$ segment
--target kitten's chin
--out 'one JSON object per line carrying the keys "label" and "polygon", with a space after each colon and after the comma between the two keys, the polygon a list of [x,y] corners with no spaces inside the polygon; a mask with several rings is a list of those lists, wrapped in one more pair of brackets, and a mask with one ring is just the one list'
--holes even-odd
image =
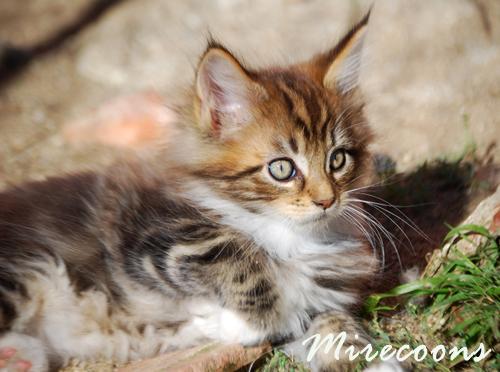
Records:
{"label": "kitten's chin", "polygon": [[316,212],[312,213],[306,217],[300,218],[298,223],[302,225],[312,225],[317,224],[321,226],[327,224],[336,220],[341,216],[341,211],[336,209],[335,210],[321,211]]}
{"label": "kitten's chin", "polygon": [[323,233],[327,231],[351,235],[355,236],[359,235],[357,231],[351,223],[349,223],[342,218],[341,214],[336,211],[329,212],[325,212],[315,213],[296,221],[297,227],[306,229],[312,231],[318,232],[323,231]]}
{"label": "kitten's chin", "polygon": [[317,225],[322,225],[326,223],[329,219],[329,215],[327,213],[323,212],[319,212],[317,213],[311,214],[304,217],[294,219],[295,222],[298,226],[309,227],[311,228],[316,226]]}

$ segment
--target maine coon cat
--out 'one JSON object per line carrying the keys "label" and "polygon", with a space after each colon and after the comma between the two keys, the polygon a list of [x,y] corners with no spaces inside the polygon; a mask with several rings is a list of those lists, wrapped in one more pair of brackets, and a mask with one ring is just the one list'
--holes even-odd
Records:
{"label": "maine coon cat", "polygon": [[[350,312],[359,300],[358,294],[377,268],[377,261],[357,227],[347,222],[346,216],[357,209],[349,200],[349,192],[361,183],[366,168],[371,134],[362,112],[362,105],[357,86],[361,49],[368,19],[368,15],[331,49],[302,64],[257,70],[247,68],[223,46],[211,41],[200,61],[189,102],[179,110],[179,128],[158,161],[147,163],[118,163],[106,173],[83,173],[22,185],[0,193],[0,366],[7,370],[45,371],[63,365],[71,358],[88,359],[103,357],[127,361],[213,340],[251,345],[264,341],[284,343],[295,356],[304,359],[308,349],[299,342],[309,335],[348,332],[347,344],[362,348],[369,340]],[[332,354],[318,353],[309,366],[314,370],[348,370],[352,364],[344,357],[337,361]]]}

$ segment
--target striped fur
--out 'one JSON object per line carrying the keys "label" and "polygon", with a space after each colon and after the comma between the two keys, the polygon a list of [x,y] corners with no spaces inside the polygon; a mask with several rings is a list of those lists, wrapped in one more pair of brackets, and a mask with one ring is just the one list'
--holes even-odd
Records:
{"label": "striped fur", "polygon": [[[182,118],[175,138],[157,161],[146,164],[130,162],[116,165],[104,174],[82,174],[22,185],[0,194],[0,333],[0,347],[13,346],[32,361],[34,372],[67,363],[70,358],[91,359],[105,357],[126,361],[212,340],[253,344],[266,340],[277,342],[301,338],[309,328],[327,331],[332,324],[359,329],[349,312],[378,264],[357,230],[341,220],[345,191],[355,187],[366,172],[367,146],[371,138],[356,89],[346,89],[346,81],[331,82],[333,66],[351,79],[357,71],[346,71],[341,58],[355,58],[348,48],[355,48],[354,38],[361,40],[367,24],[367,16],[330,52],[315,57],[312,62],[260,71],[246,69],[226,48],[212,42],[202,57],[191,101],[179,110]],[[286,182],[278,182],[269,175],[268,162],[281,157],[291,158],[296,166],[295,178]],[[329,156],[338,147],[346,150],[346,164],[341,170],[331,171]],[[323,358],[312,363],[315,370],[343,369],[347,364]],[[334,198],[335,204],[327,209],[318,207],[318,199]]]}

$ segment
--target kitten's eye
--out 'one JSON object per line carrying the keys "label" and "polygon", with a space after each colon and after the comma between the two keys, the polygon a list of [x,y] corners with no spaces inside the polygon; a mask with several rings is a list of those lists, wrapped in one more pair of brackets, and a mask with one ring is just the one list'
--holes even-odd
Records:
{"label": "kitten's eye", "polygon": [[338,149],[334,151],[333,151],[331,155],[330,156],[330,167],[331,171],[337,171],[343,167],[345,165],[346,161],[346,151],[343,149]]}
{"label": "kitten's eye", "polygon": [[290,179],[295,176],[296,172],[293,161],[287,158],[278,159],[274,160],[268,164],[268,169],[271,176],[275,179],[279,181],[286,181]]}

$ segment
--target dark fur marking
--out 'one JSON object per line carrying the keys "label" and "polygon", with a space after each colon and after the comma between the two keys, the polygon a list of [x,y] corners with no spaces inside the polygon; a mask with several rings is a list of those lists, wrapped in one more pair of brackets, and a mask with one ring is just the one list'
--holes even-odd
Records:
{"label": "dark fur marking", "polygon": [[248,276],[246,272],[242,272],[235,275],[234,275],[233,279],[233,283],[238,283],[243,284],[248,278]]}
{"label": "dark fur marking", "polygon": [[216,238],[219,234],[217,227],[218,226],[200,223],[194,223],[192,224],[182,225],[175,230],[175,240],[179,242],[185,242],[201,240],[208,240]]}
{"label": "dark fur marking", "polygon": [[265,195],[259,196],[254,196],[254,197],[242,195],[243,194],[235,194],[237,195],[233,195],[233,199],[236,199],[240,201],[272,201],[278,198],[278,196],[263,196]]}
{"label": "dark fur marking", "polygon": [[11,292],[17,292],[24,297],[28,297],[28,294],[25,285],[17,280],[16,276],[11,270],[6,270],[2,263],[0,266],[2,266],[0,273],[0,293],[2,289]]}
{"label": "dark fur marking", "polygon": [[315,283],[320,286],[326,288],[334,290],[343,291],[348,287],[349,287],[345,281],[341,279],[337,278],[319,276],[314,278]]}
{"label": "dark fur marking", "polygon": [[289,95],[286,91],[280,88],[281,89],[279,89],[282,95],[283,99],[285,103],[286,108],[289,115],[293,115],[294,111],[294,106],[292,98]]}
{"label": "dark fur marking", "polygon": [[297,143],[294,137],[292,137],[289,139],[289,143],[290,147],[295,154],[297,154],[299,150],[298,147]]}
{"label": "dark fur marking", "polygon": [[199,213],[185,206],[180,206],[165,197],[159,189],[143,189],[138,191],[135,200],[135,205],[130,205],[122,212],[120,230],[122,239],[119,247],[124,257],[124,269],[130,277],[152,289],[158,289],[158,281],[146,273],[143,267],[143,258],[149,256],[160,277],[171,287],[181,291],[181,286],[170,278],[166,271],[166,262],[168,252],[175,243],[174,234],[167,225],[171,220],[180,215],[192,214],[192,218],[199,218]]}
{"label": "dark fur marking", "polygon": [[238,310],[245,312],[257,312],[261,313],[266,312],[272,310],[278,297],[277,295],[272,295],[268,297],[253,297],[247,298],[240,300],[238,306]]}
{"label": "dark fur marking", "polygon": [[328,129],[332,119],[332,116],[330,112],[327,112],[327,114],[325,120],[321,125],[320,134],[321,138],[319,139],[324,140],[325,140],[327,136]]}
{"label": "dark fur marking", "polygon": [[253,297],[260,297],[269,292],[273,289],[273,288],[270,282],[264,279],[261,279],[256,285],[255,287],[243,293],[244,296]]}
{"label": "dark fur marking", "polygon": [[255,165],[257,166],[250,167],[239,172],[232,174],[217,174],[214,172],[207,172],[199,171],[195,173],[196,176],[207,179],[213,179],[227,181],[232,181],[240,179],[246,177],[248,177],[256,173],[262,169],[262,165]]}
{"label": "dark fur marking", "polygon": [[15,306],[6,299],[1,296],[0,297],[0,332],[6,331],[10,326],[12,322],[16,317],[17,313],[16,312]]}
{"label": "dark fur marking", "polygon": [[183,257],[183,259],[186,263],[209,264],[225,261],[234,256],[236,250],[235,244],[228,242],[224,242],[211,247],[208,251],[203,254],[199,255],[191,255]]}
{"label": "dark fur marking", "polygon": [[304,120],[299,116],[296,113],[292,118],[298,129],[301,130],[305,138],[309,141],[311,141],[312,135],[312,134]]}
{"label": "dark fur marking", "polygon": [[[281,88],[280,90],[284,99],[285,103],[288,113],[296,127],[303,132],[304,137],[310,141],[312,134],[309,129],[304,119],[297,114],[295,110],[295,106],[291,97],[288,92]],[[287,86],[287,87],[295,92],[295,89],[292,87],[290,87],[290,83],[285,80],[283,80]]]}
{"label": "dark fur marking", "polygon": [[304,100],[304,104],[308,115],[310,119],[310,127],[316,137],[318,132],[317,130],[319,127],[319,121],[321,117],[321,106],[318,101],[318,97],[314,93],[312,89],[310,89],[307,94],[301,94]]}

